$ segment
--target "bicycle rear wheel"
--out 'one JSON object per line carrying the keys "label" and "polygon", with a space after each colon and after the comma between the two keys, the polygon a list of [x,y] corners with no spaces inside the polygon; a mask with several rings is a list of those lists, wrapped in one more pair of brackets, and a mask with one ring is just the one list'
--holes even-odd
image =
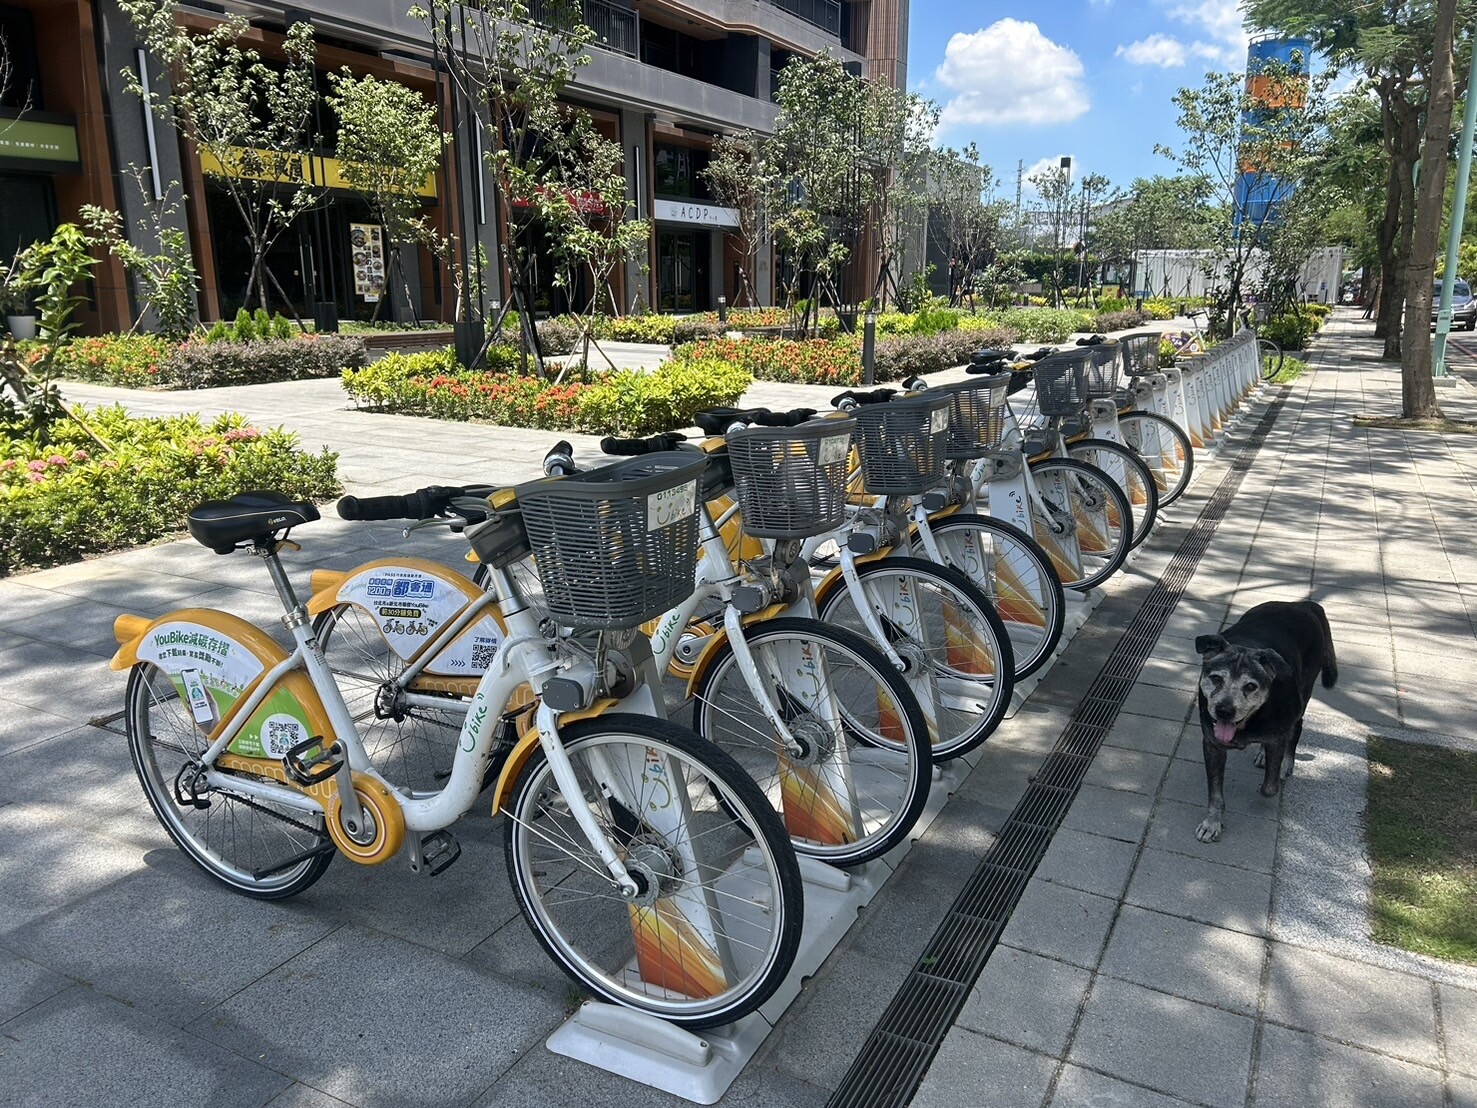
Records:
{"label": "bicycle rear wheel", "polygon": [[784,822],[796,851],[839,866],[855,866],[886,853],[906,837],[926,803],[932,772],[928,726],[921,707],[902,676],[874,646],[856,634],[809,618],[781,617],[746,626],[745,639],[758,667],[757,680],[803,750],[786,752],[726,638],[715,649],[697,684],[692,729],[730,754],[756,782]]}
{"label": "bicycle rear wheel", "polygon": [[1283,351],[1279,345],[1270,339],[1258,338],[1257,343],[1262,379],[1269,380],[1276,377],[1283,367],[1285,356]]}
{"label": "bicycle rear wheel", "polygon": [[1061,581],[1046,552],[1027,534],[1001,519],[969,513],[958,513],[930,519],[928,524],[945,564],[961,571],[989,597],[1010,638],[1017,682],[1035,672],[1051,658],[1063,633],[1066,601]]}
{"label": "bicycle rear wheel", "polygon": [[[959,571],[911,557],[890,557],[857,565],[865,602],[878,616],[889,644],[906,666],[904,674],[930,721],[931,751],[934,762],[950,760],[977,747],[993,733],[1008,708],[1014,684],[1014,668],[1009,635],[987,596]],[[826,595],[820,605],[821,619],[867,638],[867,629],[857,608],[857,599],[841,580]]]}
{"label": "bicycle rear wheel", "polygon": [[[542,749],[535,752],[517,780],[506,812],[505,857],[521,910],[541,945],[569,976],[604,1000],[642,1010],[690,1029],[725,1024],[753,1011],[772,995],[792,966],[803,923],[803,890],[798,865],[780,822],[757,787],[731,758],[690,732],[667,721],[622,712],[560,726],[560,737],[582,791],[576,799],[561,792]],[[587,804],[638,886],[636,898],[625,898],[575,822],[570,804]]]}
{"label": "bicycle rear wheel", "polygon": [[200,775],[202,755],[210,745],[170,676],[151,663],[139,663],[132,668],[125,696],[125,725],[130,756],[149,805],[174,842],[189,858],[217,880],[241,894],[258,899],[279,899],[297,894],[315,883],[334,858],[323,815],[207,788]]}
{"label": "bicycle rear wheel", "polygon": [[1117,442],[1099,438],[1087,438],[1068,445],[1068,456],[1102,470],[1122,489],[1132,508],[1134,521],[1131,550],[1147,539],[1156,521],[1159,504],[1158,488],[1150,468],[1136,452]]}
{"label": "bicycle rear wheel", "polygon": [[1159,491],[1159,504],[1161,508],[1174,503],[1188,487],[1194,471],[1193,447],[1187,434],[1171,420],[1156,413],[1135,411],[1119,416],[1119,425],[1125,444],[1142,456],[1149,465]]}
{"label": "bicycle rear wheel", "polygon": [[1085,591],[1105,581],[1121,567],[1129,551],[1134,529],[1132,509],[1119,486],[1100,469],[1074,459],[1048,458],[1029,465],[1049,514],[1039,522],[1048,527],[1075,527],[1081,556],[1082,575],[1075,580],[1061,580],[1064,587]]}

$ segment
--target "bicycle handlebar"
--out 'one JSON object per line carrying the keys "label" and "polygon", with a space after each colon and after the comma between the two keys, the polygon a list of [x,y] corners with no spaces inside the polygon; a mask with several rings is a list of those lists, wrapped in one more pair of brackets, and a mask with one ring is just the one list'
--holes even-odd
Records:
{"label": "bicycle handlebar", "polygon": [[[632,457],[672,450],[686,440],[686,436],[678,432],[667,432],[645,438],[628,438],[606,437],[600,442],[600,448],[603,453],[614,456]],[[562,442],[559,446],[568,446]]]}
{"label": "bicycle handlebar", "polygon": [[723,435],[736,424],[772,427],[786,427],[797,426],[813,419],[817,413],[814,408],[797,408],[782,412],[776,412],[766,408],[754,408],[714,407],[698,413],[694,417],[695,424],[706,433],[712,435]]}
{"label": "bicycle handlebar", "polygon": [[897,390],[890,388],[881,388],[866,392],[849,390],[840,394],[832,399],[831,403],[834,408],[846,410],[852,407],[887,402],[897,395]]}
{"label": "bicycle handlebar", "polygon": [[462,487],[429,486],[410,494],[359,498],[351,495],[340,498],[337,504],[337,513],[341,518],[351,521],[381,521],[405,519],[420,520],[433,518],[447,511],[453,499],[468,494],[468,490]]}

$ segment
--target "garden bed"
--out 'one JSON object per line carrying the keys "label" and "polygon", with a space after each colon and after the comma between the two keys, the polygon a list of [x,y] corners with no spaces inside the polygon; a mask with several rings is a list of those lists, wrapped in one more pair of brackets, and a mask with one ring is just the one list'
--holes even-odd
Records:
{"label": "garden bed", "polygon": [[[79,339],[56,351],[54,373],[65,378],[128,388],[193,389],[337,376],[344,368],[358,368],[368,363],[365,340],[355,337],[301,333],[291,338],[268,338],[243,341],[195,339],[177,344],[149,334],[118,334]],[[39,347],[30,356],[40,358]]]}
{"label": "garden bed", "polygon": [[336,453],[303,451],[294,433],[250,426],[242,415],[226,413],[207,421],[194,414],[153,419],[130,417],[121,405],[77,413],[109,449],[103,449],[72,419],[56,422],[44,447],[22,440],[9,442],[0,465],[0,577],[22,570],[78,560],[85,555],[135,545],[181,530],[187,512],[200,502],[255,489],[270,489],[296,499],[324,500],[339,493]]}

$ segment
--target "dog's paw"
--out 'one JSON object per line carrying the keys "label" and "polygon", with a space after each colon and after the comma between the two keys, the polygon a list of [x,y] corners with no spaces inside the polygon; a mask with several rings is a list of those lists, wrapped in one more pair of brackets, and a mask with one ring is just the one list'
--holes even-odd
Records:
{"label": "dog's paw", "polygon": [[1280,792],[1281,786],[1281,782],[1280,778],[1275,777],[1269,781],[1264,781],[1260,788],[1261,795],[1268,798],[1274,797]]}
{"label": "dog's paw", "polygon": [[1295,765],[1295,758],[1291,755],[1284,757],[1282,768],[1282,775],[1283,779],[1289,779],[1294,775]]}
{"label": "dog's paw", "polygon": [[1257,768],[1264,768],[1266,759],[1266,752],[1264,746],[1259,746],[1255,752],[1253,762],[1253,766]]}
{"label": "dog's paw", "polygon": [[1209,843],[1218,841],[1222,832],[1222,823],[1219,817],[1207,816],[1196,829],[1196,837],[1199,841]]}

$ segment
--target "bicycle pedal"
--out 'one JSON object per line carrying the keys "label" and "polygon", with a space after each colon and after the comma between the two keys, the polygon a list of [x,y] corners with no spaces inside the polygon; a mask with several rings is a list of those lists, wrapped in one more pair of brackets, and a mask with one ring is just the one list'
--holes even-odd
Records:
{"label": "bicycle pedal", "polygon": [[342,760],[338,758],[339,747],[336,743],[326,745],[322,736],[313,736],[291,747],[281,759],[289,778],[306,788],[326,780],[341,768]]}
{"label": "bicycle pedal", "polygon": [[460,857],[461,848],[455,837],[445,830],[440,830],[422,837],[417,847],[412,853],[411,866],[413,872],[429,877],[437,876],[448,868]]}

